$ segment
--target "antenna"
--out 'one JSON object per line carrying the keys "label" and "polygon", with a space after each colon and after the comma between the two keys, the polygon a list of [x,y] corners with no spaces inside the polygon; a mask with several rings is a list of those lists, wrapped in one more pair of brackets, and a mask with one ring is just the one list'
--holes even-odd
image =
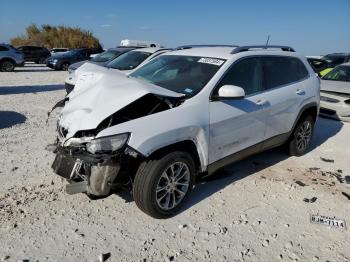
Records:
{"label": "antenna", "polygon": [[268,35],[266,43],[266,49],[268,45],[269,44],[270,36],[271,35]]}

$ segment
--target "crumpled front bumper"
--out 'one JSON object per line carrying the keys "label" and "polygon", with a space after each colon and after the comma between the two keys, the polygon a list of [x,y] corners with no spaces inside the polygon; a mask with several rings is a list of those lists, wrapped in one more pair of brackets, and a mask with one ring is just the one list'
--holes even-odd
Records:
{"label": "crumpled front bumper", "polygon": [[56,153],[56,157],[52,165],[54,172],[58,175],[64,178],[70,183],[66,185],[66,193],[72,194],[85,192],[92,195],[101,196],[109,195],[112,185],[118,174],[120,169],[120,163],[118,163],[116,155],[93,155],[85,152],[83,153],[72,153],[72,151],[61,146],[57,146]]}

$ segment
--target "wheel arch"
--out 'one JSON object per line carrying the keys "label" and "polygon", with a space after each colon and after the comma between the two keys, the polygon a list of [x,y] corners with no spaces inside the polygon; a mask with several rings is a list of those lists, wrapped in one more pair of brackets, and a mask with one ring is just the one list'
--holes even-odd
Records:
{"label": "wheel arch", "polygon": [[0,63],[2,63],[4,61],[10,61],[14,63],[16,65],[17,64],[15,60],[13,58],[9,57],[2,57],[4,58],[0,58]]}
{"label": "wheel arch", "polygon": [[190,154],[193,159],[194,160],[197,171],[204,171],[203,168],[205,164],[203,160],[203,156],[201,152],[197,147],[196,143],[194,141],[190,140],[185,140],[170,144],[163,147],[157,149],[152,152],[151,152],[147,158],[155,158],[163,156],[167,154],[168,153],[176,151],[182,151],[187,153]]}
{"label": "wheel arch", "polygon": [[316,121],[318,116],[319,108],[316,102],[312,102],[312,103],[307,104],[303,106],[298,115],[293,125],[292,132],[292,134],[294,130],[297,125],[301,119],[303,119],[305,116],[310,115],[313,117],[314,121]]}

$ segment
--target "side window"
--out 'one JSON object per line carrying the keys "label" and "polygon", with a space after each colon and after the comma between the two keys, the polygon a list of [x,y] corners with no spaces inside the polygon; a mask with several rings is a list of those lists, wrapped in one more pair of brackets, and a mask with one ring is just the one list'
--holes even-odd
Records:
{"label": "side window", "polygon": [[261,62],[260,58],[254,57],[246,58],[240,61],[235,64],[227,71],[225,76],[220,82],[218,86],[220,87],[224,85],[233,85],[238,86],[244,89],[246,95],[253,94],[262,91],[262,69]]}
{"label": "side window", "polygon": [[8,48],[4,46],[0,46],[0,51],[9,51],[9,49]]}
{"label": "side window", "polygon": [[275,57],[271,56],[269,57],[264,57],[262,58],[264,77],[264,89],[267,90],[299,81],[308,76],[308,72],[304,65],[298,58],[288,57]]}

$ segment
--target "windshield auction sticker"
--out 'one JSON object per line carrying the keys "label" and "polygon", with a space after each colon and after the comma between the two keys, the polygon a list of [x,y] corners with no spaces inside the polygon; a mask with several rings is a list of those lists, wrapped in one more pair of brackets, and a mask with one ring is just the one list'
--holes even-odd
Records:
{"label": "windshield auction sticker", "polygon": [[345,229],[346,231],[346,224],[344,220],[338,219],[334,217],[329,217],[321,215],[311,215],[310,220],[311,223],[324,225],[329,226],[335,228]]}
{"label": "windshield auction sticker", "polygon": [[224,60],[211,58],[202,58],[198,60],[198,62],[203,63],[215,65],[220,66],[224,63]]}

